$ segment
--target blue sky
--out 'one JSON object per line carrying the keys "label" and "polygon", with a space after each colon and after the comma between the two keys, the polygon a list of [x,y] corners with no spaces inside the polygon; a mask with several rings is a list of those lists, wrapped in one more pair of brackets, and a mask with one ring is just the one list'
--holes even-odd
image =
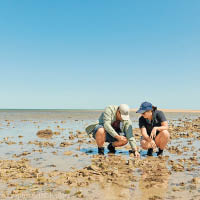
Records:
{"label": "blue sky", "polygon": [[200,0],[168,0],[164,1],[158,0],[125,1],[119,0],[91,1],[85,0],[58,1],[48,0],[11,0],[0,2],[0,68],[1,72],[0,85],[1,95],[0,108],[33,108],[88,109],[103,108],[108,105],[113,104],[127,103],[133,108],[138,107],[145,100],[149,101],[161,108],[182,109],[200,109],[200,13]]}

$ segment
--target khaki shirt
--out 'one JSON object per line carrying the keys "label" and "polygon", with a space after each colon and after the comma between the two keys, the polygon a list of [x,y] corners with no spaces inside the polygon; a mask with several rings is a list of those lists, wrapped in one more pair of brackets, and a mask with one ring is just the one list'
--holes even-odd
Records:
{"label": "khaki shirt", "polygon": [[[88,134],[92,133],[92,132],[96,126],[97,125],[103,125],[107,133],[109,133],[112,137],[116,137],[118,134],[113,128],[111,124],[116,121],[116,111],[117,113],[118,106],[111,105],[111,106],[106,107],[105,111],[103,112],[99,118],[98,122],[94,124],[90,125],[87,128],[86,126],[86,131]],[[129,120],[124,120],[121,122],[121,126],[120,128],[123,133],[125,133],[126,138],[127,138],[132,149],[132,150],[136,150],[136,142],[134,136],[133,138],[132,126],[132,122]]]}

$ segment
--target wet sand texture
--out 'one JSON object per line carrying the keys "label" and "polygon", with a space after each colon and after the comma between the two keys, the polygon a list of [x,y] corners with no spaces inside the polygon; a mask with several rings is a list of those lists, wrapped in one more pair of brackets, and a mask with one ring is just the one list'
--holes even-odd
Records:
{"label": "wet sand texture", "polygon": [[[146,157],[146,151],[141,150],[141,159],[135,159],[132,154],[129,154],[130,147],[127,145],[117,149],[116,155],[106,153],[105,156],[98,156],[96,146],[94,139],[88,137],[84,130],[86,125],[96,120],[99,113],[90,113],[82,115],[77,113],[65,116],[56,114],[56,119],[51,118],[46,119],[45,114],[41,112],[39,119],[36,112],[30,119],[2,119],[0,122],[1,126],[0,133],[0,199],[114,199],[140,199],[144,200],[169,199],[200,199],[200,118],[198,114],[192,113],[170,113],[167,117],[169,120],[169,129],[171,138],[163,157]],[[132,118],[134,128],[133,132],[139,145],[140,133],[138,128],[137,115],[133,115]],[[5,116],[10,116],[7,112]],[[44,118],[40,117],[44,114]]]}

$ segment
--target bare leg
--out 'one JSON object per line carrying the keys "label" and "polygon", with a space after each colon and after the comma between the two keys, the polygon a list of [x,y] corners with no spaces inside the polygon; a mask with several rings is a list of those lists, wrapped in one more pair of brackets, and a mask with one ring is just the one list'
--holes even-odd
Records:
{"label": "bare leg", "polygon": [[113,148],[114,147],[118,147],[126,145],[128,142],[127,138],[126,141],[116,141],[112,143]]}
{"label": "bare leg", "polygon": [[96,139],[95,137],[98,148],[99,147],[103,147],[103,146],[105,142],[106,136],[106,132],[104,128],[99,128],[97,132],[96,133]]}
{"label": "bare leg", "polygon": [[140,143],[142,148],[146,150],[153,147],[152,146],[150,143],[151,142],[149,142],[144,139],[143,140],[142,139]]}
{"label": "bare leg", "polygon": [[170,136],[169,132],[166,130],[162,131],[157,135],[159,136],[156,136],[155,141],[156,145],[162,150],[165,149],[166,146],[169,140]]}

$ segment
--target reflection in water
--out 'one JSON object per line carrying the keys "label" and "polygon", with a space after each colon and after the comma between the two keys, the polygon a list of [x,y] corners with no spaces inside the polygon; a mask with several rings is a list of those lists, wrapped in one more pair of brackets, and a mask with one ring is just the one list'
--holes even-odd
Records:
{"label": "reflection in water", "polygon": [[123,199],[129,199],[129,188],[127,187],[123,187],[123,186],[128,184],[123,181],[121,182],[123,183],[115,184],[106,184],[104,187],[104,194],[102,199],[107,199],[111,200],[112,198],[113,200],[120,199],[118,200]]}
{"label": "reflection in water", "polygon": [[[128,153],[127,148],[117,149],[116,155],[111,155],[107,154],[107,147],[103,157],[97,155],[97,149],[95,141],[90,141],[84,130],[85,126],[94,122],[98,118],[100,111],[15,111],[0,111],[0,156],[2,160],[11,160],[28,159],[32,167],[37,168],[40,172],[44,173],[44,177],[48,177],[49,181],[48,183],[36,185],[34,178],[12,180],[11,175],[2,186],[0,181],[1,194],[5,192],[10,194],[11,189],[8,184],[12,185],[15,180],[18,185],[28,185],[31,187],[25,191],[18,190],[22,195],[26,192],[32,194],[37,186],[38,193],[53,190],[54,194],[61,190],[63,196],[67,188],[71,186],[70,194],[66,194],[66,199],[77,199],[74,195],[76,189],[78,194],[84,194],[86,200],[101,199],[133,200],[174,199],[200,199],[199,181],[199,129],[200,119],[194,121],[190,124],[184,122],[199,117],[199,114],[169,113],[167,118],[170,118],[173,140],[169,144],[169,149],[166,150],[166,155],[170,156],[167,166],[172,168],[172,176],[166,166],[166,158],[146,157],[146,152],[142,150],[141,159],[132,158]],[[54,132],[60,131],[60,135],[53,135],[51,139],[39,139],[36,134],[39,130],[50,129]],[[138,127],[136,114],[132,116],[134,127]],[[181,150],[180,154],[170,152],[170,148]],[[70,143],[70,146],[61,146],[60,143]],[[72,155],[65,155],[67,151],[72,152]],[[9,173],[12,171],[9,164],[8,169]],[[24,167],[15,169],[24,171]],[[2,173],[3,177],[7,173]],[[55,145],[46,145],[52,143]],[[179,166],[182,166],[179,171]],[[17,187],[12,188],[17,190]]]}
{"label": "reflection in water", "polygon": [[145,200],[150,198],[155,199],[163,199],[167,190],[168,185],[168,181],[170,173],[166,166],[166,161],[164,157],[163,158],[159,158],[151,157],[144,160],[143,161],[141,167],[140,166],[141,172],[141,176],[139,182],[139,187],[141,192],[141,196],[140,199]]}
{"label": "reflection in water", "polygon": [[[101,157],[95,156],[92,161],[92,165],[88,168],[94,171],[89,170],[90,176],[96,179],[100,187],[98,188],[100,196],[98,194],[95,199],[138,199],[142,200],[157,199],[164,199],[166,192],[168,188],[168,182],[170,173],[166,166],[167,162],[165,157],[162,158],[154,157],[142,159],[131,159],[127,160],[120,156],[111,156]],[[140,174],[139,181],[136,177],[136,169],[140,169]]]}
{"label": "reflection in water", "polygon": [[[93,147],[95,148],[80,148],[80,152],[87,153],[85,154],[92,155],[97,155],[98,154],[97,147]],[[117,149],[114,155],[127,155],[128,156],[129,155],[129,151],[121,149]],[[106,147],[104,153],[106,154],[104,155],[109,155],[109,151]]]}
{"label": "reflection in water", "polygon": [[110,199],[108,200],[115,199],[120,199],[118,200],[125,199],[130,199],[130,189],[135,187],[134,186],[135,177],[134,174],[134,169],[132,160],[127,161],[124,157],[125,156],[108,154],[107,156],[102,156],[94,155],[92,161],[91,165],[85,169],[87,171],[83,173],[88,173],[89,177],[93,180],[98,183],[98,195],[96,192],[95,196],[96,195],[94,199]]}

